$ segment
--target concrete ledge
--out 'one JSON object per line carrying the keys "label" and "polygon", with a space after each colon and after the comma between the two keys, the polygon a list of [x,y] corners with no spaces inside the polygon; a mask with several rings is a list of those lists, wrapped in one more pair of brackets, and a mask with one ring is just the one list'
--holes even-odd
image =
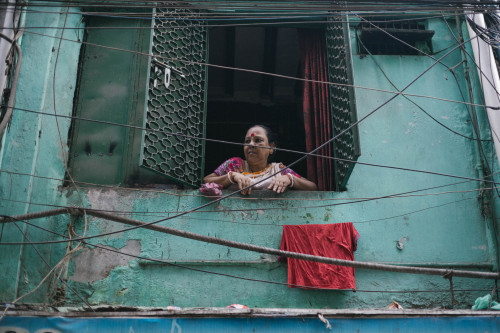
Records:
{"label": "concrete ledge", "polygon": [[216,318],[233,317],[245,318],[248,317],[272,317],[277,318],[298,317],[302,318],[313,317],[317,317],[319,313],[328,318],[400,318],[423,317],[496,317],[500,316],[500,311],[445,310],[441,309],[407,309],[399,310],[377,309],[309,309],[259,308],[240,309],[226,308],[183,308],[179,310],[167,310],[163,308],[142,308],[103,306],[94,307],[95,312],[83,311],[82,308],[55,308],[51,311],[25,310],[14,310],[6,312],[6,316],[15,317],[70,317],[74,318],[83,317],[87,318],[118,317],[122,318],[139,317],[171,317],[180,318],[187,317],[191,318],[196,317]]}

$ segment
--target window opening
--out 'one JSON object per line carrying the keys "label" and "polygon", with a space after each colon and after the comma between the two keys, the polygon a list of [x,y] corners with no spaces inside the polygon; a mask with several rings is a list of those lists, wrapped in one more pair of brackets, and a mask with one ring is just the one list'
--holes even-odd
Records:
{"label": "window opening", "polygon": [[[267,125],[277,132],[279,140],[278,144],[280,148],[305,151],[304,128],[302,110],[302,81],[285,79],[267,75],[209,67],[208,72],[207,123],[207,137],[223,140],[243,143],[243,138],[249,126],[256,124]],[[218,27],[210,30],[210,42],[209,63],[220,65],[273,73],[296,77],[300,77],[298,36],[296,28],[280,27]],[[228,158],[236,156],[243,157],[243,146],[206,142],[206,163],[205,174],[209,174]],[[277,152],[275,160],[286,164],[296,160],[301,155],[291,153]],[[300,175],[307,176],[305,162],[292,167]]]}
{"label": "window opening", "polygon": [[[165,9],[157,8],[154,21],[90,17],[86,23],[93,27],[122,26],[128,29],[88,29],[84,38],[90,43],[82,47],[74,106],[74,116],[156,130],[152,131],[74,120],[70,132],[70,166],[74,179],[81,182],[118,185],[173,184],[199,186],[204,175],[210,173],[225,160],[233,156],[242,156],[242,146],[205,142],[205,137],[242,143],[245,131],[251,124],[264,124],[276,130],[280,140],[279,147],[292,150],[306,151],[303,102],[305,91],[303,82],[273,76],[204,66],[208,63],[297,77],[302,75],[299,30],[295,27],[217,27],[209,32],[201,20],[183,20],[187,13],[194,17],[200,13],[190,9]],[[318,31],[326,45],[326,61],[329,81],[352,85],[348,30],[342,24],[329,22],[326,28],[307,27],[308,31]],[[322,122],[333,128],[332,136],[356,121],[353,88],[330,85],[328,89],[332,115]],[[359,155],[358,132],[354,128],[333,144],[333,156],[355,160]],[[336,184],[324,190],[343,190],[354,164],[335,161],[333,172]],[[275,160],[288,164],[298,158],[299,154],[279,152]],[[306,162],[292,167],[301,175],[308,176]],[[94,44],[106,45],[135,52],[124,52],[91,46]],[[142,57],[142,53],[153,53],[153,58]],[[130,27],[153,28],[149,29],[129,29]],[[165,75],[169,75],[169,82],[164,82]]]}
{"label": "window opening", "polygon": [[[241,142],[248,127],[253,124],[262,124],[273,128],[278,134],[280,148],[302,151],[306,151],[306,146],[303,103],[304,95],[304,82],[265,75],[210,67],[208,71],[207,122],[207,136],[211,138],[237,142]],[[303,73],[300,57],[301,49],[300,36],[304,36],[304,32],[294,27],[219,27],[210,30],[210,43],[209,62],[213,64],[279,74],[294,77],[302,77]],[[353,88],[349,87],[353,82],[351,69],[349,40],[347,26],[337,22],[326,23],[327,28],[310,28],[304,29],[314,35],[321,36],[326,46],[325,57],[328,69],[327,80],[344,86],[330,85],[327,89],[329,95],[331,112],[330,120],[324,118],[319,126],[328,126],[329,137],[339,133],[356,121],[356,113]],[[205,174],[210,173],[224,161],[233,156],[243,156],[242,146],[228,145],[206,142],[206,165]],[[345,159],[356,160],[360,154],[357,126],[333,142],[331,148],[331,156]],[[339,161],[333,161],[319,158],[317,163],[334,163],[330,172],[334,180],[319,189],[333,191],[341,191],[346,189],[346,183],[355,164]],[[312,164],[304,162],[292,167],[296,172],[312,180],[319,179],[309,176],[321,171]],[[287,164],[299,158],[298,154],[278,152],[274,160]],[[327,141],[326,137],[319,141]]]}
{"label": "window opening", "polygon": [[[406,22],[388,22],[374,23],[376,27],[367,22],[360,23],[357,28],[358,32],[358,38],[362,41],[359,43],[359,54],[365,54],[370,53],[376,55],[422,55],[418,50],[421,50],[427,53],[432,53],[432,38],[434,34],[434,30],[427,30],[424,22],[412,21]],[[386,33],[388,33],[397,38],[418,49],[416,50],[404,44],[390,36]],[[377,21],[381,20],[379,17]]]}

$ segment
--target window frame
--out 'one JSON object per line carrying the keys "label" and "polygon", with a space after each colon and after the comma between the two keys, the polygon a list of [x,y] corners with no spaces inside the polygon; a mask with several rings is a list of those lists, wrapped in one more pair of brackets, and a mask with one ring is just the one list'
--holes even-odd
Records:
{"label": "window frame", "polygon": [[[127,140],[128,144],[127,161],[125,168],[123,180],[118,184],[127,183],[163,183],[168,180],[194,187],[199,185],[203,178],[205,145],[207,92],[209,83],[207,76],[209,71],[205,70],[205,81],[202,89],[204,93],[203,100],[204,105],[201,122],[202,126],[200,140],[201,149],[200,154],[201,162],[198,181],[190,183],[179,179],[174,176],[156,171],[149,171],[139,165],[144,160],[145,142],[148,130],[143,130],[148,127],[147,119],[148,105],[150,101],[149,94],[151,83],[154,79],[152,75],[153,67],[152,56],[148,58],[147,77],[145,86],[146,96],[143,103],[144,109],[142,113],[138,112],[130,114],[129,124],[142,124],[142,129],[131,129]],[[342,26],[342,35],[344,47],[343,61],[347,69],[346,73],[347,95],[349,106],[349,116],[347,120],[347,126],[343,127],[332,115],[332,126],[340,131],[356,121],[356,108],[354,95],[351,52],[348,24],[344,22],[336,22],[330,18],[325,29],[325,35],[327,39],[327,51],[328,49],[328,26],[336,24]],[[334,159],[336,184],[334,191],[342,191],[346,189],[346,185],[355,163],[341,161]],[[334,149],[334,158],[356,160],[360,156],[359,135],[356,125],[349,133],[352,153],[348,156],[340,149]],[[149,55],[153,52],[154,27],[157,19],[157,13],[155,9],[151,14],[151,32],[149,36]],[[329,82],[336,82],[334,75],[330,73],[330,59],[329,62]],[[209,41],[207,35],[206,40],[206,59],[208,59]],[[80,85],[75,93],[75,104],[77,104]],[[330,101],[333,97],[332,90],[336,87],[330,84]],[[139,145],[136,132],[141,132]],[[176,132],[171,132],[167,136],[176,136]],[[80,60],[79,67],[83,66]],[[342,168],[343,175],[339,173]],[[335,148],[340,144],[334,144]]]}

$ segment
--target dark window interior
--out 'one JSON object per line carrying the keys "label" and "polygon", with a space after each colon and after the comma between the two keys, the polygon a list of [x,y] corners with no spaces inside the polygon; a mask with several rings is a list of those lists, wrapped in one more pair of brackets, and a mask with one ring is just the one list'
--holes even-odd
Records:
{"label": "dark window interior", "polygon": [[[302,85],[301,81],[287,79],[253,73],[210,67],[208,71],[207,125],[207,137],[222,140],[242,143],[247,129],[254,124],[262,124],[271,127],[278,135],[280,148],[305,151],[304,130],[302,111]],[[296,28],[257,27],[222,27],[211,29],[209,39],[209,63],[213,64],[279,74],[294,77],[300,77],[298,40]],[[205,174],[211,173],[224,161],[231,157],[243,157],[243,146],[206,142]],[[274,160],[288,164],[300,157],[298,154],[278,152]],[[300,174],[306,176],[305,161],[292,168]]]}
{"label": "dark window interior", "polygon": [[[361,23],[358,27],[359,54],[366,54],[370,53],[374,55],[423,55],[418,49],[427,53],[432,53],[432,44],[431,40],[434,34],[434,30],[426,30],[425,24],[416,21],[396,22],[390,20],[386,22],[372,24],[368,23]],[[414,47],[414,49],[404,44],[404,42]],[[380,21],[379,17],[376,21]]]}

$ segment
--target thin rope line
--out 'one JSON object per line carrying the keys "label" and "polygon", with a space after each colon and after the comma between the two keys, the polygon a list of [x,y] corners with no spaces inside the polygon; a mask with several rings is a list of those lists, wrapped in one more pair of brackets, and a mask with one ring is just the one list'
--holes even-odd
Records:
{"label": "thin rope line", "polygon": [[[292,166],[302,160],[307,156],[315,152],[336,139],[355,126],[363,121],[394,99],[401,93],[399,93],[390,98],[379,106],[373,110],[344,130],[337,135],[327,141],[294,162],[289,165]],[[240,190],[234,192],[222,197],[205,204],[199,206],[167,218],[145,224],[143,227],[148,226],[167,220],[179,217],[204,208],[210,205],[212,205],[225,199],[239,192]],[[453,52],[458,46],[452,49],[445,54],[420,74],[401,90],[401,92],[405,91],[409,87],[421,77],[436,65],[439,61],[447,56]],[[121,231],[106,233],[109,234],[114,234],[120,232],[132,230],[137,228],[141,226],[133,226],[135,227],[128,228]],[[479,34],[474,38],[478,38],[482,34]],[[248,186],[242,190],[249,188],[252,186]],[[472,37],[468,42],[473,39]]]}
{"label": "thin rope line", "polygon": [[[355,197],[333,198],[287,198],[281,197],[269,198],[236,197],[232,197],[229,199],[248,200],[262,200],[260,201],[277,200],[292,201],[296,200],[301,201],[321,201],[344,200],[376,199],[381,197]],[[77,182],[77,183],[102,187],[118,190],[122,190],[144,192],[162,193],[164,194],[181,197],[185,196],[194,197],[207,197],[203,195],[173,193],[162,190],[154,190],[139,188],[122,187],[113,185],[104,185],[95,183],[83,182]],[[464,193],[477,191],[490,190],[497,188],[498,187],[492,187],[488,188],[482,187],[474,189],[458,191],[450,191],[435,193],[416,195],[404,195],[394,194],[393,197],[430,196],[453,193]],[[0,173],[4,172],[9,174],[27,176],[43,179],[54,180],[62,182],[66,180],[60,178],[48,177],[31,174],[10,171],[4,169],[0,169]],[[464,182],[451,183],[418,190],[414,190],[417,192],[432,189],[457,185],[465,183],[470,181],[462,181]],[[485,178],[490,176],[488,174]],[[132,214],[134,211],[130,211]]]}
{"label": "thin rope line", "polygon": [[[487,180],[454,175],[431,171],[421,170],[416,169],[393,166],[382,165],[341,158],[336,157],[304,152],[281,148],[266,148],[269,149],[275,149],[280,151],[299,154],[303,156],[311,156],[334,160],[368,166],[385,168],[390,169],[412,172],[428,174],[453,178],[488,182],[496,185],[498,182]],[[61,115],[55,115],[39,111],[35,111],[18,108],[14,108],[23,111],[33,113],[79,120],[105,124],[114,125],[131,128],[148,131],[161,133],[166,136],[178,136],[211,142],[245,146],[249,146],[249,144],[240,143],[222,140],[204,138],[187,135],[179,133],[166,133],[162,130],[153,129],[130,125],[121,124],[105,121],[95,120],[73,116]],[[290,168],[293,164],[289,164]]]}
{"label": "thin rope line", "polygon": [[[459,277],[489,279],[498,279],[500,276],[498,272],[493,273],[450,269],[428,268],[390,265],[370,262],[357,261],[338,259],[276,249],[268,247],[260,246],[249,243],[245,243],[203,235],[164,226],[153,225],[129,218],[121,217],[110,214],[89,210],[85,212],[92,216],[148,229],[162,233],[203,242],[254,252],[269,254],[288,258],[304,260],[321,263],[350,267],[413,274],[438,275],[450,278],[452,276]],[[23,217],[22,219],[34,218],[38,218],[45,214],[46,215],[53,212],[47,212],[33,213],[32,216]],[[84,211],[80,208],[75,208],[67,213],[73,215],[78,215]],[[71,239],[76,240],[84,239],[83,237]],[[57,212],[56,216],[65,212]],[[9,221],[9,217],[7,217],[4,221]],[[18,219],[16,216],[12,218]],[[32,243],[37,245],[37,242]]]}
{"label": "thin rope line", "polygon": [[[370,220],[358,221],[348,220],[350,221],[338,221],[333,223],[346,223],[350,222],[354,224],[359,224],[377,222],[406,216],[432,209],[441,207],[452,204],[469,200],[478,199],[473,197],[471,198],[466,198],[449,202],[442,204],[428,207],[421,209],[392,216]],[[267,223],[255,223],[253,218],[248,220],[253,222],[246,222],[231,220],[214,219],[195,217],[182,217],[182,220],[204,221],[223,222],[221,223],[237,224],[257,226],[276,226],[281,227],[289,224]],[[164,214],[168,212],[146,212],[122,211],[98,209],[93,210],[98,211],[124,215],[140,215],[146,217],[154,217],[159,214]],[[72,206],[57,206],[45,204],[39,204],[43,206],[65,209],[72,209]],[[205,212],[219,212],[217,211],[202,211]],[[0,224],[4,225],[0,219]],[[19,244],[10,244],[13,245],[21,245]]]}
{"label": "thin rope line", "polygon": [[[131,257],[135,259],[139,259],[152,262],[156,262],[179,268],[198,272],[208,274],[222,276],[241,280],[264,283],[281,285],[286,286],[290,286],[315,290],[332,290],[332,289],[317,287],[311,287],[302,285],[279,282],[267,280],[249,278],[240,276],[233,275],[211,271],[198,269],[174,263],[162,259],[158,259],[131,254],[109,247],[87,242],[83,243],[93,246],[100,249]],[[399,293],[432,292],[449,292],[449,289],[439,290],[397,290],[393,291],[363,290],[356,289],[355,292],[370,292],[393,293]],[[25,223],[37,228],[64,238],[68,237],[45,228],[38,226],[27,221],[22,221]],[[473,289],[454,290],[456,291],[489,291],[489,289],[484,290],[480,289],[477,290]],[[354,291],[349,289],[336,289],[336,291]]]}
{"label": "thin rope line", "polygon": [[[433,196],[456,193],[461,193],[480,192],[491,188],[483,188],[469,191],[451,191],[438,193],[414,195],[391,195],[379,197],[375,197],[362,199],[335,199],[338,200],[356,200],[352,201],[312,206],[294,206],[285,208],[279,207],[262,207],[238,209],[210,210],[203,210],[191,212],[192,213],[216,213],[260,211],[279,210],[290,210],[305,209],[322,208],[353,204],[362,203],[369,201],[385,199],[403,198],[412,197]],[[163,212],[147,211],[140,212],[136,211],[120,211],[104,209],[94,209],[88,206],[87,209],[92,209],[96,211],[118,213],[127,215],[132,214],[148,214],[152,215],[165,214],[176,214],[181,213],[178,211],[165,211]],[[30,201],[29,202],[18,200],[2,198],[2,200],[19,203],[49,207],[66,208],[74,208],[74,206],[60,205],[45,203],[38,203]],[[173,219],[177,217],[172,217]]]}
{"label": "thin rope line", "polygon": [[[16,222],[13,222],[14,224],[23,235],[24,238],[26,238],[39,257],[40,257],[47,267],[50,268],[49,275],[52,271],[52,268],[48,262],[35,246],[29,239],[25,232],[23,232],[21,228],[18,226]],[[79,299],[83,301],[83,303],[87,306],[94,312],[95,312],[91,305],[76,291],[65,281],[61,278],[59,278],[62,284],[63,284],[75,294]]]}

